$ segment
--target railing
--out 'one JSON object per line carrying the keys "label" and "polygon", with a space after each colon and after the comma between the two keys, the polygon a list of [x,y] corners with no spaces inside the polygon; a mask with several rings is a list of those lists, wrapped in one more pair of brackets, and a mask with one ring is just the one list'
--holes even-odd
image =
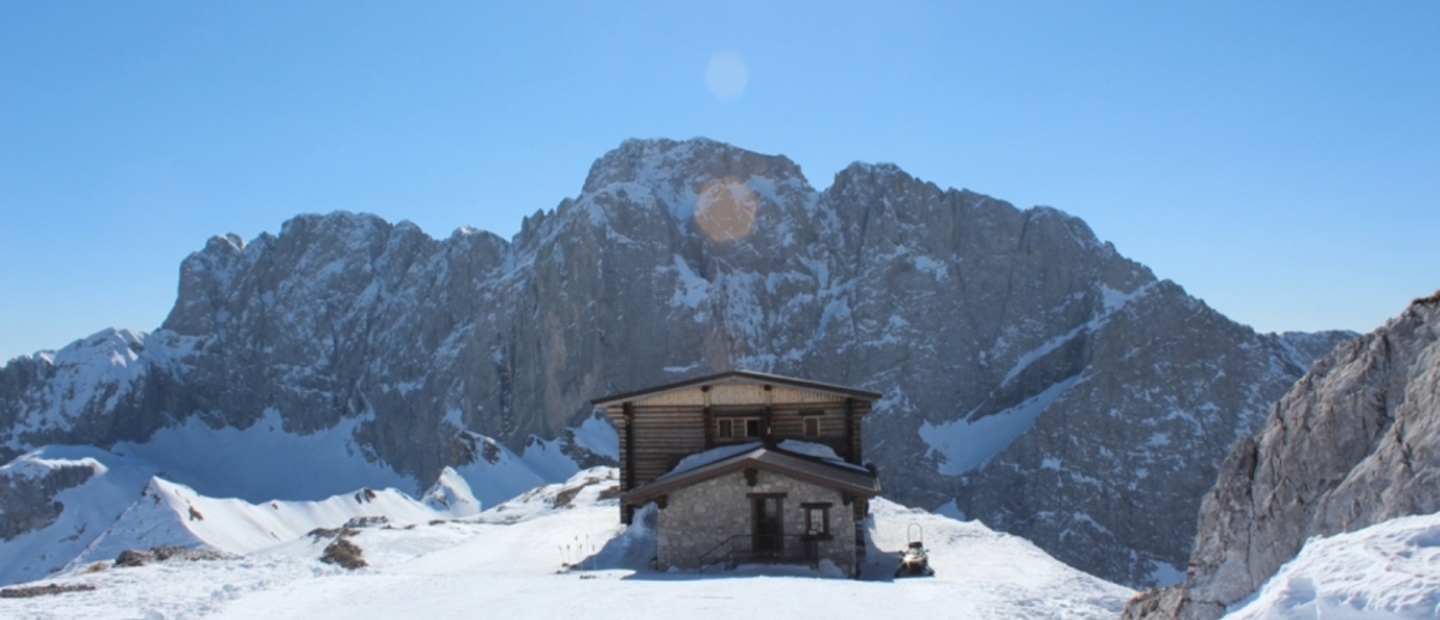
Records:
{"label": "railing", "polygon": [[809,563],[813,564],[818,561],[818,538],[810,536],[788,535],[769,535],[757,536],[749,534],[742,534],[729,537],[700,555],[698,561],[699,573],[720,563],[727,568],[733,568],[740,562]]}

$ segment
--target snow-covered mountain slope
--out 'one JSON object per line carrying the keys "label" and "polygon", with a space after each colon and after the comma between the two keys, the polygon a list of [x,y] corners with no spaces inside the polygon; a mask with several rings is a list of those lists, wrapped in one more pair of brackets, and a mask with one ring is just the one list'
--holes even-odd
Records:
{"label": "snow-covered mountain slope", "polygon": [[7,525],[18,523],[20,533],[0,538],[0,585],[39,579],[63,567],[77,556],[137,500],[140,491],[156,472],[152,466],[121,457],[97,448],[50,446],[16,459],[0,468],[0,481],[4,481],[7,498],[0,516]]}
{"label": "snow-covered mountain slope", "polygon": [[219,499],[202,496],[187,487],[153,477],[134,503],[100,536],[70,563],[70,567],[83,567],[97,561],[113,560],[124,550],[174,546],[215,551],[227,554],[246,554],[296,539],[317,528],[335,528],[357,519],[381,519],[398,526],[426,523],[436,519],[471,516],[481,511],[462,478],[447,470],[441,481],[446,487],[434,489],[434,496],[447,498],[444,502],[423,503],[396,489],[373,490],[366,488],[317,502],[273,501],[258,505],[235,499]]}
{"label": "snow-covered mountain slope", "polygon": [[[476,456],[463,466],[444,468],[429,489],[421,489],[417,480],[367,458],[353,436],[359,420],[343,420],[334,427],[303,434],[287,431],[277,413],[271,410],[247,428],[211,427],[197,415],[186,422],[154,431],[144,442],[121,441],[106,449],[88,446],[47,446],[22,455],[0,467],[0,585],[41,578],[77,558],[112,557],[126,542],[103,545],[96,538],[122,524],[127,511],[145,507],[135,503],[142,493],[155,498],[185,495],[223,497],[284,510],[296,506],[319,506],[364,488],[398,489],[408,497],[420,496],[444,515],[457,516],[467,510],[497,504],[551,480],[562,480],[580,469],[563,451],[566,442],[580,442],[601,453],[616,441],[613,428],[598,418],[588,418],[561,440],[531,440],[518,454],[493,439],[469,432],[456,440],[472,445]],[[139,358],[120,355],[98,355],[95,350],[118,345],[132,353],[146,354],[146,334],[108,331],[74,345],[55,357],[70,367],[88,367],[90,376],[124,374]],[[268,531],[285,538],[285,528],[265,530],[265,520],[256,518],[254,535]],[[216,544],[210,548],[241,553],[251,547]],[[183,536],[167,543],[152,542],[147,545],[192,543]],[[273,542],[268,533],[257,540]],[[389,498],[396,491],[378,491]]]}
{"label": "snow-covered mountain slope", "polygon": [[115,558],[123,550],[170,546],[204,549],[229,554],[243,554],[296,538],[315,528],[335,528],[356,517],[382,517],[402,523],[422,523],[430,520],[469,516],[479,512],[481,505],[462,476],[447,468],[434,486],[417,501],[400,490],[361,488],[320,501],[273,500],[256,505],[237,499],[218,499],[202,496],[186,486],[162,479],[163,472],[150,462],[90,447],[50,447],[21,457],[0,468],[0,474],[12,481],[40,481],[58,473],[79,472],[82,482],[55,495],[62,508],[53,523],[0,542],[0,585],[39,579],[55,571]]}
{"label": "snow-covered mountain slope", "polygon": [[[1129,584],[1151,583],[1183,567],[1198,505],[1231,441],[1260,425],[1265,409],[1307,369],[1310,359],[1349,334],[1272,335],[1236,324],[1104,243],[1079,219],[1048,207],[1021,208],[968,190],[941,189],[888,164],[851,164],[818,192],[790,159],[699,140],[629,140],[595,162],[579,194],[525,220],[513,240],[466,228],[437,240],[410,223],[357,214],[301,215],[248,242],[234,235],[216,236],[182,263],[178,299],[162,327],[154,332],[106,331],[60,350],[21,358],[0,369],[0,463],[47,445],[127,446],[202,495],[316,500],[363,485],[420,491],[451,466],[485,502],[614,458],[614,440],[592,416],[588,399],[734,368],[773,372],[883,392],[861,436],[889,494],[911,505],[949,508],[1025,537],[1073,566]],[[272,466],[246,443],[274,444],[281,433],[291,438]],[[6,538],[47,522],[41,518],[0,526]],[[40,514],[48,495],[12,509]],[[321,486],[290,471],[315,471]],[[229,462],[229,479],[209,474]]]}
{"label": "snow-covered mountain slope", "polygon": [[1236,604],[1236,609],[1225,616],[1226,620],[1307,620],[1319,618],[1405,620],[1432,620],[1440,616],[1440,513],[1393,519],[1352,532],[1307,541],[1300,553],[1268,580],[1254,597]]}
{"label": "snow-covered mountain slope", "polygon": [[[880,550],[899,551],[911,523],[922,526],[937,577],[890,580],[898,556],[875,557],[863,581],[836,578],[801,567],[746,567],[715,573],[656,573],[645,566],[655,549],[643,515],[627,530],[617,522],[614,469],[584,470],[564,483],[540,488],[469,518],[406,527],[360,526],[350,537],[369,566],[352,572],[317,561],[329,540],[305,537],[242,556],[200,561],[169,561],[138,567],[73,572],[51,582],[66,586],[89,585],[96,589],[25,599],[0,598],[0,617],[13,618],[400,618],[471,618],[478,613],[515,619],[571,617],[628,619],[639,613],[666,617],[729,618],[777,613],[799,618],[892,617],[899,613],[931,617],[1000,618],[1112,618],[1132,591],[1066,567],[1023,539],[991,531],[976,522],[961,522],[876,500],[870,535]],[[235,523],[250,509],[212,503],[218,522]]]}
{"label": "snow-covered mountain slope", "polygon": [[[0,542],[0,585],[36,580],[67,566],[114,559],[120,551],[174,545],[239,555],[295,538],[315,528],[333,528],[357,516],[382,516],[406,523],[477,514],[482,506],[460,474],[448,468],[419,501],[396,489],[355,488],[322,501],[268,501],[258,505],[237,499],[213,499],[164,478],[164,470],[138,456],[125,456],[88,446],[49,446],[13,460],[0,468],[0,478],[19,488],[55,478],[67,478],[74,484],[54,493],[58,507],[53,522]],[[37,518],[18,511],[24,503],[6,500],[0,519]]]}

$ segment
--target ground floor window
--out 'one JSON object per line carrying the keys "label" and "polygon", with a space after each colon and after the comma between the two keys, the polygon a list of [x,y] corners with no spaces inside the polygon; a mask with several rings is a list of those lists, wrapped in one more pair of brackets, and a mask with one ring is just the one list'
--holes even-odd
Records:
{"label": "ground floor window", "polygon": [[829,511],[832,504],[826,503],[809,503],[801,505],[805,516],[805,534],[811,536],[821,536],[829,534]]}

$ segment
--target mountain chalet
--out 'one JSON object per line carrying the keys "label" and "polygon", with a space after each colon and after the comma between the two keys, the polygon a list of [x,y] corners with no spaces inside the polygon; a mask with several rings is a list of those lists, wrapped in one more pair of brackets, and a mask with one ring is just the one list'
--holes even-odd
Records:
{"label": "mountain chalet", "polygon": [[630,524],[637,509],[653,501],[657,508],[657,568],[705,569],[712,566],[751,562],[805,563],[818,567],[830,564],[852,577],[857,576],[865,554],[863,521],[868,513],[869,500],[881,491],[874,467],[863,466],[861,422],[880,393],[750,371],[736,370],[593,400],[593,405],[604,410],[620,433],[621,521]]}

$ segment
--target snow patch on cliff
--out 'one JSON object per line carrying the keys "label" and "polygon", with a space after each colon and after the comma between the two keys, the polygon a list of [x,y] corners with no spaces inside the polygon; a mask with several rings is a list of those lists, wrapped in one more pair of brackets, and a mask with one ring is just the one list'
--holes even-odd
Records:
{"label": "snow patch on cliff", "polygon": [[921,438],[931,449],[926,453],[940,456],[939,473],[947,475],[958,475],[979,467],[1008,446],[1023,433],[1031,428],[1042,412],[1080,381],[1083,375],[1077,375],[1053,385],[1040,393],[1008,409],[973,420],[965,418],[937,425],[925,421],[918,430]]}

